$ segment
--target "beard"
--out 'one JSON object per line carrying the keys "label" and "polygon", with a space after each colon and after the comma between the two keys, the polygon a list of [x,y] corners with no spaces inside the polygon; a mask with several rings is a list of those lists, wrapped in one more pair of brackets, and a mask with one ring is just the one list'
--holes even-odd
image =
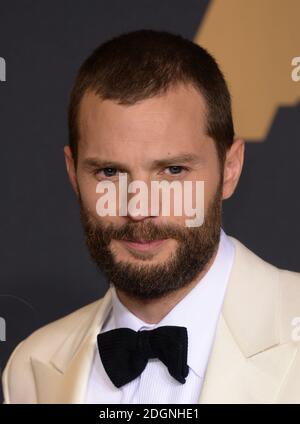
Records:
{"label": "beard", "polygon": [[[214,197],[208,207],[203,224],[198,227],[186,227],[176,224],[166,224],[160,225],[154,224],[152,219],[126,223],[118,228],[111,223],[105,224],[94,218],[83,205],[80,194],[79,193],[80,217],[84,230],[86,244],[92,259],[114,287],[134,298],[142,300],[158,299],[189,285],[206,267],[217,248],[220,238],[222,214],[222,180],[218,186]],[[141,263],[117,260],[115,252],[109,247],[112,240],[127,240],[134,241],[143,240],[148,241],[159,240],[168,238],[176,239],[177,245],[175,251],[170,253],[170,257],[162,263],[154,264],[148,262],[155,256],[150,253],[146,254],[131,253],[133,257],[140,259]]]}

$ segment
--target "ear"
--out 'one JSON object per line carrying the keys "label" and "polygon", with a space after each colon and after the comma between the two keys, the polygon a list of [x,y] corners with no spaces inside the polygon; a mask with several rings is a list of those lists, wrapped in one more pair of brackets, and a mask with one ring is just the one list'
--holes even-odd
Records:
{"label": "ear", "polygon": [[244,140],[237,138],[239,139],[235,139],[229,150],[227,151],[226,156],[224,167],[223,193],[223,199],[229,198],[234,192],[239,180],[241,173],[243,165],[244,159],[244,152],[245,144]]}
{"label": "ear", "polygon": [[69,179],[70,182],[77,196],[79,194],[78,190],[76,174],[75,165],[72,153],[70,148],[68,145],[64,147],[64,154],[66,167]]}

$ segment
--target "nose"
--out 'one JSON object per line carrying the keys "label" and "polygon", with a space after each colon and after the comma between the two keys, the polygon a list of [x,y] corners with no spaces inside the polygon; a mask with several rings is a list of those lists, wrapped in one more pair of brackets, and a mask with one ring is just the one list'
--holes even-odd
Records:
{"label": "nose", "polygon": [[128,193],[127,216],[133,221],[142,221],[146,219],[151,217],[151,206],[149,196],[144,192],[142,187],[137,193]]}
{"label": "nose", "polygon": [[147,176],[135,175],[135,178],[130,181],[127,188],[128,193],[127,200],[128,198],[127,209],[127,215],[131,220],[136,221],[141,221],[148,218],[151,218],[151,179]]}

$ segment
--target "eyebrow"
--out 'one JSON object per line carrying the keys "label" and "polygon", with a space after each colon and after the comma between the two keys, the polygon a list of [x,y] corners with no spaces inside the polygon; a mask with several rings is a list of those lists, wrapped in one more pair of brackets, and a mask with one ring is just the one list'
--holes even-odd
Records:
{"label": "eyebrow", "polygon": [[[176,163],[187,164],[195,164],[199,163],[203,160],[196,155],[188,153],[183,153],[185,154],[180,154],[175,156],[171,156],[167,158],[163,159],[159,159],[155,160],[150,163],[150,168],[155,169],[159,167],[166,167],[172,165]],[[83,162],[83,166],[89,168],[101,168],[110,167],[117,168],[121,170],[126,170],[127,166],[117,161],[112,160],[112,161],[107,160],[103,160],[99,158],[86,158]]]}
{"label": "eyebrow", "polygon": [[196,164],[200,162],[201,160],[198,156],[194,154],[184,153],[185,154],[180,154],[175,156],[171,156],[167,158],[163,159],[154,160],[152,163],[152,167],[154,168],[171,165],[175,163],[182,163],[186,164],[188,163],[192,165],[192,164]]}
{"label": "eyebrow", "polygon": [[97,168],[114,167],[122,169],[125,168],[124,165],[119,162],[114,161],[104,160],[97,158],[88,158],[83,161],[83,166],[89,168]]}

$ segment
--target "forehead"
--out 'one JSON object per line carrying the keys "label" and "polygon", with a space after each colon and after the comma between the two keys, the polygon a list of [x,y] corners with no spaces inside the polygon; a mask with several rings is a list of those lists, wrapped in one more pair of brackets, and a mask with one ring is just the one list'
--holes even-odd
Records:
{"label": "forehead", "polygon": [[140,150],[146,153],[150,146],[163,154],[167,150],[180,147],[185,148],[204,140],[206,136],[206,108],[204,99],[200,92],[190,85],[181,84],[170,89],[164,94],[143,100],[131,105],[121,105],[112,100],[103,100],[93,92],[86,92],[81,102],[79,114],[79,130],[80,138],[78,151],[98,154],[101,149],[105,154],[108,150],[112,153],[117,153],[123,149]]}

